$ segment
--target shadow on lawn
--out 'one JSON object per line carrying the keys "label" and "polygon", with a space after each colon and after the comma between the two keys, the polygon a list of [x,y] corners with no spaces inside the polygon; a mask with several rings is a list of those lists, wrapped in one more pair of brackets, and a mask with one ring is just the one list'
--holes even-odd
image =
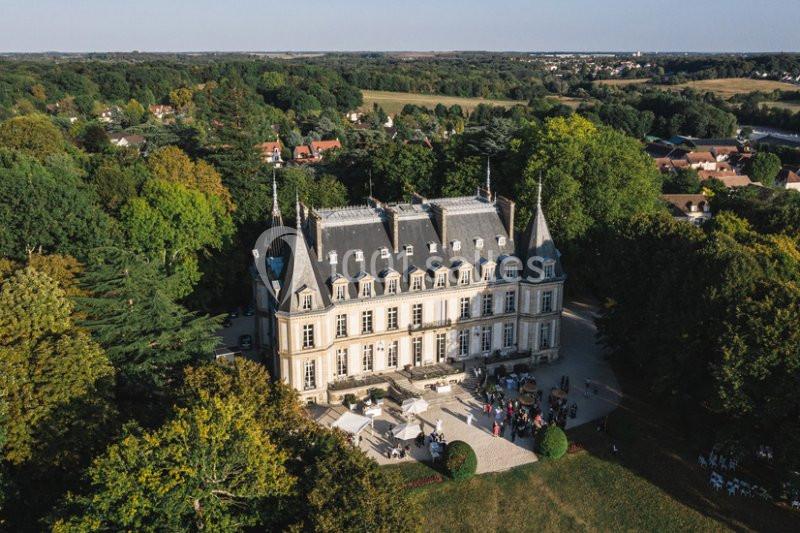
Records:
{"label": "shadow on lawn", "polygon": [[[662,408],[642,400],[648,392],[640,391],[618,372],[625,394],[619,407],[607,417],[607,428],[605,432],[598,432],[596,423],[588,423],[567,431],[570,441],[578,443],[589,453],[604,460],[616,462],[658,487],[683,504],[735,530],[784,531],[798,531],[800,513],[781,505],[741,496],[728,496],[726,491],[715,492],[708,484],[709,471],[700,468],[697,464],[698,449],[685,435],[677,420]],[[611,453],[612,442],[620,449],[616,456]],[[746,473],[738,472],[739,478],[752,479]]]}

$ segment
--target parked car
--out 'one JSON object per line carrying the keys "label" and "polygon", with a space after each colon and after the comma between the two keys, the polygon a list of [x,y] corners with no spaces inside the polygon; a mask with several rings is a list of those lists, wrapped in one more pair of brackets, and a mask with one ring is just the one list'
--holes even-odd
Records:
{"label": "parked car", "polygon": [[251,304],[250,304],[246,306],[244,310],[243,315],[247,317],[250,317],[254,316],[255,312],[255,307]]}
{"label": "parked car", "polygon": [[252,348],[252,336],[250,335],[241,335],[239,338],[239,347],[244,350],[248,350]]}
{"label": "parked car", "polygon": [[239,316],[239,309],[237,308],[233,308],[229,311],[228,316],[228,318],[233,319],[238,318]]}

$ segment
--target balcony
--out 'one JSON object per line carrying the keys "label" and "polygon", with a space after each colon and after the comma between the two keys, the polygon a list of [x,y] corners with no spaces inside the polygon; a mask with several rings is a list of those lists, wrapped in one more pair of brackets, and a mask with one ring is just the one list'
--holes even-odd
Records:
{"label": "balcony", "polygon": [[412,324],[408,326],[408,331],[410,335],[416,332],[434,329],[447,328],[452,326],[452,319],[444,319],[435,321],[425,322],[415,325]]}

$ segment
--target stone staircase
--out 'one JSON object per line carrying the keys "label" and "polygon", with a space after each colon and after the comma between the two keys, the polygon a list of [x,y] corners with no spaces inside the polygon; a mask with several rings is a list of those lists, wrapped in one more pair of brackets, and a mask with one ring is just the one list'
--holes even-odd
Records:
{"label": "stone staircase", "polygon": [[406,377],[396,372],[383,375],[389,384],[389,396],[393,398],[397,403],[401,404],[403,400],[411,398],[417,398],[422,397],[424,392],[414,387],[412,382]]}

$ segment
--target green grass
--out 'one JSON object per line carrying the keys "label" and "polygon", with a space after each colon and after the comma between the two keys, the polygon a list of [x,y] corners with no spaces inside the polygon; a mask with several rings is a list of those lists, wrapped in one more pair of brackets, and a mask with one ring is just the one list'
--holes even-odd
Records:
{"label": "green grass", "polygon": [[800,112],[800,101],[796,100],[791,100],[789,101],[773,101],[763,103],[764,106],[778,108],[782,109],[786,109],[793,112]]}
{"label": "green grass", "polygon": [[[800,521],[800,514],[784,506],[712,492],[707,486],[707,473],[695,465],[697,450],[686,440],[671,414],[633,397],[628,393],[619,409],[608,417],[608,434],[596,432],[591,424],[568,431],[570,441],[580,443],[585,450],[553,461],[542,461],[503,472],[477,476],[462,482],[448,481],[408,490],[410,497],[416,500],[423,513],[422,529],[428,531],[712,531],[748,530],[769,531],[792,531]],[[435,471],[424,463],[406,463],[384,467],[398,471],[407,482],[433,475]],[[611,441],[619,446],[621,454],[615,457],[608,452]],[[739,472],[745,479],[752,478],[752,472]]]}

